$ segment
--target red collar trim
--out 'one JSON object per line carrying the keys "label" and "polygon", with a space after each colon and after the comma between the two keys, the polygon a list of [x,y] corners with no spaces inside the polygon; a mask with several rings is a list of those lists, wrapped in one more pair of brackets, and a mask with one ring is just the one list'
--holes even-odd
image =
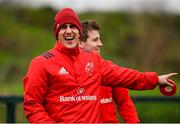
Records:
{"label": "red collar trim", "polygon": [[70,56],[74,56],[78,54],[79,54],[80,49],[79,48],[78,46],[74,48],[68,48],[64,46],[61,42],[56,42],[55,49],[56,49],[60,52],[67,54]]}

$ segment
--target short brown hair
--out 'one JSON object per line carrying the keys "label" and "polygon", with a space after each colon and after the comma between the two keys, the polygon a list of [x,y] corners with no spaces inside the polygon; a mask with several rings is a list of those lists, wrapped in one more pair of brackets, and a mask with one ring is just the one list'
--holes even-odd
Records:
{"label": "short brown hair", "polygon": [[82,42],[86,42],[88,38],[88,31],[92,30],[96,30],[100,31],[100,26],[98,22],[94,20],[89,20],[85,21],[81,21],[82,29],[82,34],[80,38],[80,39]]}

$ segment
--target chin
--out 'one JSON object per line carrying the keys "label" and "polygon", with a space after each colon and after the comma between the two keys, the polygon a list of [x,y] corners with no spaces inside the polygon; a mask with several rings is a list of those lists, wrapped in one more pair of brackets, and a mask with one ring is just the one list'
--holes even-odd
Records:
{"label": "chin", "polygon": [[66,45],[67,48],[73,48],[77,47],[77,45]]}
{"label": "chin", "polygon": [[96,53],[100,54],[100,50],[95,50]]}

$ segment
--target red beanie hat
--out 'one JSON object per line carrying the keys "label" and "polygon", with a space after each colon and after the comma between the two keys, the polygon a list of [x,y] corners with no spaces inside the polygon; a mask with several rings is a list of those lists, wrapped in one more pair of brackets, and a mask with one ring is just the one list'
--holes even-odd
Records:
{"label": "red beanie hat", "polygon": [[54,18],[54,32],[53,30],[54,35],[56,38],[57,40],[57,34],[61,26],[65,24],[74,24],[78,29],[81,36],[82,32],[82,29],[80,21],[78,15],[70,8],[65,8],[63,9],[57,13],[55,17]]}

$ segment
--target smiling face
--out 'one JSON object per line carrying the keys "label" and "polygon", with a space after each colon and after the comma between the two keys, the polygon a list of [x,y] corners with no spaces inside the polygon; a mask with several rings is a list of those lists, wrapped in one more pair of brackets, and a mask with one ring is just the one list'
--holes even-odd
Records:
{"label": "smiling face", "polygon": [[73,48],[77,47],[77,46],[79,42],[79,38],[80,36],[78,28],[74,25],[72,24],[64,24],[64,25],[60,27],[60,29],[58,33],[58,42],[61,42],[65,47],[69,48]]}
{"label": "smiling face", "polygon": [[92,50],[97,52],[100,53],[100,48],[101,50],[102,44],[100,39],[100,35],[98,30],[89,30],[87,34],[88,34],[88,38],[87,38],[86,42],[81,42],[81,46],[82,48]]}

